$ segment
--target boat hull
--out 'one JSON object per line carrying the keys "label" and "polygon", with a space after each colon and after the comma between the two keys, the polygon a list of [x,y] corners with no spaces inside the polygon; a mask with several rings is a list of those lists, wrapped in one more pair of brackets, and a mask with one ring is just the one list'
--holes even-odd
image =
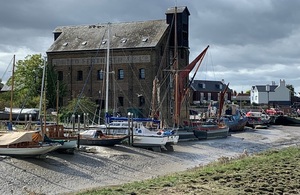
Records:
{"label": "boat hull", "polygon": [[191,127],[193,126],[189,127],[181,127],[177,130],[177,134],[179,137],[179,141],[186,141],[198,139],[195,135],[194,133],[195,127]]}
{"label": "boat hull", "polygon": [[281,116],[277,116],[275,119],[275,125],[293,126],[300,126],[300,118],[296,118],[287,116],[285,116],[279,115]]}
{"label": "boat hull", "polygon": [[167,145],[168,144],[172,145],[177,144],[179,138],[180,137],[175,135],[173,136],[134,136],[133,139],[133,146],[144,147],[163,147]]}
{"label": "boat hull", "polygon": [[241,119],[237,121],[230,121],[227,123],[226,123],[229,128],[229,131],[232,132],[239,131],[243,131],[248,121],[248,119],[246,118],[242,119]]}
{"label": "boat hull", "polygon": [[59,144],[55,144],[51,145],[47,145],[38,147],[33,147],[15,148],[0,148],[0,153],[1,155],[14,156],[38,156],[43,155],[50,152],[55,150],[61,147],[61,145]]}
{"label": "boat hull", "polygon": [[113,146],[117,144],[119,144],[124,140],[129,137],[127,136],[123,137],[115,138],[80,138],[79,143],[79,145],[84,145],[101,146]]}
{"label": "boat hull", "polygon": [[207,128],[199,129],[194,130],[194,134],[199,140],[206,139],[213,139],[224,138],[228,137],[229,129],[229,127],[223,127],[225,128],[211,129]]}
{"label": "boat hull", "polygon": [[71,149],[75,149],[77,146],[77,139],[71,139],[73,140],[67,139],[63,139],[65,140],[60,140],[58,141],[63,141],[63,145],[58,149],[64,150]]}

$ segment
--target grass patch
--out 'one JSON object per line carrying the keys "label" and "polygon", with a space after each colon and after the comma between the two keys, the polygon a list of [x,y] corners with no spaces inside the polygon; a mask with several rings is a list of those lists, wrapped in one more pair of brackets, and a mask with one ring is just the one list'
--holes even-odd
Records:
{"label": "grass patch", "polygon": [[170,194],[223,194],[238,195],[247,194],[300,194],[300,170],[297,168],[300,167],[300,147],[290,147],[280,150],[271,150],[251,156],[241,156],[233,159],[225,157],[220,158],[217,162],[213,162],[206,166],[196,168],[180,173],[173,174],[149,180],[135,182],[117,186],[113,186],[90,190],[78,193],[78,195],[108,195],[112,194],[117,195],[122,195],[126,194],[135,195],[146,194],[150,195],[163,194],[165,195]]}

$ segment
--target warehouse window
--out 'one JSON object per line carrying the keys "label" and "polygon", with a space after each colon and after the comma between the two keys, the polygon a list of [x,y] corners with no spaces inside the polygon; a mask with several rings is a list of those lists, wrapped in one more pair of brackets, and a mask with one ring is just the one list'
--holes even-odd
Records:
{"label": "warehouse window", "polygon": [[103,80],[104,76],[103,72],[104,73],[102,70],[98,70],[97,73],[97,80]]}
{"label": "warehouse window", "polygon": [[63,81],[63,71],[58,71],[58,79],[59,81]]}
{"label": "warehouse window", "polygon": [[123,69],[119,69],[118,72],[118,78],[119,80],[123,80],[124,78],[124,70]]}
{"label": "warehouse window", "polygon": [[83,79],[83,71],[77,71],[77,81],[82,81]]}
{"label": "warehouse window", "polygon": [[139,70],[139,78],[141,79],[145,79],[145,70],[146,69],[142,68],[140,69]]}

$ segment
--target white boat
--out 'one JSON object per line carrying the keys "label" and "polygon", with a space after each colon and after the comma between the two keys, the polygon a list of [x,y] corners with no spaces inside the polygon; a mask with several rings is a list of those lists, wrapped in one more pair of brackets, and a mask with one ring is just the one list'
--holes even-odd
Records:
{"label": "white boat", "polygon": [[[106,120],[110,121],[108,131],[115,134],[124,134],[128,135],[129,123],[132,128],[132,138],[133,136],[132,144],[133,146],[153,149],[153,150],[157,151],[161,151],[161,149],[168,150],[173,150],[172,146],[178,143],[179,136],[176,133],[176,131],[167,130],[165,129],[163,130],[159,128],[159,121],[148,118],[132,118],[133,122],[128,123],[128,118],[124,117],[110,117]],[[152,127],[147,126],[146,124],[152,124]]]}
{"label": "white boat", "polygon": [[155,129],[154,131],[147,128],[141,123],[136,123],[133,128],[133,146],[141,147],[150,148],[156,151],[161,151],[161,149],[168,150],[173,150],[172,145],[174,145],[178,143],[179,136],[174,133],[176,132],[163,130]]}
{"label": "white boat", "polygon": [[25,131],[23,132],[10,132],[5,134],[0,137],[0,155],[17,156],[40,156],[57,149],[62,146],[60,145],[62,144],[54,143],[48,143],[40,142],[40,140],[42,140],[40,133],[37,131]]}

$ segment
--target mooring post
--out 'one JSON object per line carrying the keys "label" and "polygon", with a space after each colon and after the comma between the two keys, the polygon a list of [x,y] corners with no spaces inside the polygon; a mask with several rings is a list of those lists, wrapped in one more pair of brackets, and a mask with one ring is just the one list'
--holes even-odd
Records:
{"label": "mooring post", "polygon": [[77,141],[77,147],[79,150],[80,146],[80,115],[78,115],[78,128]]}
{"label": "mooring post", "polygon": [[130,118],[131,113],[129,111],[128,114],[128,141],[129,145],[132,145],[131,141],[131,137],[130,134],[131,136],[130,125],[131,123],[130,122],[131,116]]}
{"label": "mooring post", "polygon": [[131,113],[131,129],[130,127],[131,131],[131,145],[133,145],[133,113]]}

